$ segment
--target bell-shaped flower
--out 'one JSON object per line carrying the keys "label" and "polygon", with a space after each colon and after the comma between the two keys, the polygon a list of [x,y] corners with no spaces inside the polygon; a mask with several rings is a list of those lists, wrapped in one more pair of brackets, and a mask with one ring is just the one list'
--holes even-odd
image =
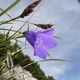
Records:
{"label": "bell-shaped flower", "polygon": [[54,40],[52,36],[54,31],[54,28],[53,30],[52,28],[45,31],[40,32],[42,31],[36,31],[30,30],[25,32],[25,35],[26,39],[34,49],[34,54],[36,57],[36,55],[40,57],[40,58],[44,58],[44,60],[47,56],[47,49],[54,48],[57,44],[55,40]]}

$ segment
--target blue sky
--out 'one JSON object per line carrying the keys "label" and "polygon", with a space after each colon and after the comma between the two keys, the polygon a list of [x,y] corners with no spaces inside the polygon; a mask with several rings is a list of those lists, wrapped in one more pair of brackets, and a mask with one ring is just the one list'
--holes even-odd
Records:
{"label": "blue sky", "polygon": [[[57,43],[58,43],[57,47],[48,51],[50,53],[50,57],[53,58],[59,58],[68,60],[72,61],[70,63],[60,62],[48,62],[40,63],[41,67],[46,74],[46,75],[50,75],[54,77],[57,80],[80,80],[80,63],[79,65],[80,57],[80,21],[79,23],[80,19],[80,5],[77,0],[43,0],[42,6],[39,9],[36,13],[31,19],[30,21],[32,22],[41,23],[53,23],[55,24],[54,28],[55,30],[54,35],[58,36],[62,39],[56,39]],[[20,14],[25,7],[33,1],[31,0],[20,0],[22,1],[11,10],[8,13],[14,17],[15,17]],[[10,4],[15,0],[3,0],[1,1],[0,2],[0,7],[2,7],[4,9],[10,5],[8,4]],[[33,57],[33,50],[32,49],[30,50],[24,50],[24,54],[28,54],[26,52],[28,51],[29,52],[29,56],[32,56],[31,58],[34,60],[41,60],[37,57]],[[3,15],[0,19],[1,20],[3,19],[4,20],[9,18],[5,16],[7,15]],[[14,29],[18,29],[18,27],[22,24],[15,24],[14,27]],[[23,29],[23,30],[26,29],[26,25]],[[10,26],[12,25],[7,25],[7,27]],[[22,45],[21,45],[22,47],[24,46]],[[25,19],[27,19],[26,17]],[[5,24],[4,26],[6,26]]]}

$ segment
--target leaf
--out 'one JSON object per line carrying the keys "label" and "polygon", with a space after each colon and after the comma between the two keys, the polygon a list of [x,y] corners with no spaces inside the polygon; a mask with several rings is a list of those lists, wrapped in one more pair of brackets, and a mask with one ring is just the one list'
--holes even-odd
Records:
{"label": "leaf", "polygon": [[[0,28],[0,30],[4,30],[8,31],[10,30],[5,28]],[[11,30],[9,31],[17,32],[16,30]],[[20,32],[19,31],[19,33],[20,33]]]}
{"label": "leaf", "polygon": [[50,61],[58,61],[69,62],[69,61],[61,59],[44,59],[46,60],[42,60],[30,63],[24,66],[23,68],[25,68],[34,64],[38,63],[39,62]]}
{"label": "leaf", "polygon": [[17,0],[14,2],[7,8],[2,12],[0,13],[0,17],[1,16],[7,12],[12,8],[18,3],[19,3],[20,0]]}
{"label": "leaf", "polygon": [[11,30],[13,26],[8,30],[8,32],[6,34],[6,39],[7,39]]}
{"label": "leaf", "polygon": [[[5,13],[11,20],[12,18],[8,13]],[[1,11],[5,11],[1,8],[0,9]]]}
{"label": "leaf", "polygon": [[10,69],[14,67],[13,58],[12,60],[11,52],[9,50],[7,53],[7,60],[6,58],[7,67]]}

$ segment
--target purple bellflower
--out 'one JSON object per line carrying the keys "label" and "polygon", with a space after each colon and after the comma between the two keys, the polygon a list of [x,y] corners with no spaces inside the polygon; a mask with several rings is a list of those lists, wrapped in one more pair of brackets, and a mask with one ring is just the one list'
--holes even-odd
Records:
{"label": "purple bellflower", "polygon": [[49,29],[45,31],[41,32],[42,31],[36,31],[30,30],[25,32],[25,35],[26,39],[34,49],[34,53],[35,57],[36,55],[40,57],[41,58],[45,59],[47,56],[47,49],[54,48],[57,44],[55,40],[53,39],[52,35],[54,31],[54,29],[52,28],[50,29]]}

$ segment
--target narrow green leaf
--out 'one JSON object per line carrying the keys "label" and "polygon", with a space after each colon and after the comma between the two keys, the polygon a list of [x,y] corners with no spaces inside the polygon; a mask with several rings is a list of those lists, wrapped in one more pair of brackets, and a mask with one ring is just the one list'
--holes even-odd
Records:
{"label": "narrow green leaf", "polygon": [[[12,18],[8,13],[5,13],[11,20]],[[0,9],[1,11],[5,11],[1,8]]]}
{"label": "narrow green leaf", "polygon": [[[0,29],[0,30],[4,30],[9,31],[9,29],[1,28]],[[10,31],[17,32],[16,30],[12,30]]]}
{"label": "narrow green leaf", "polygon": [[69,61],[61,59],[44,59],[46,60],[42,60],[30,63],[24,66],[23,68],[25,68],[32,65],[40,62],[49,61],[58,61],[69,62]]}
{"label": "narrow green leaf", "polygon": [[9,36],[9,34],[12,29],[13,25],[8,31],[6,34],[6,40]]}
{"label": "narrow green leaf", "polygon": [[19,3],[20,0],[17,0],[14,2],[7,8],[2,12],[0,13],[0,17],[1,16],[7,12],[12,8],[18,3]]}

